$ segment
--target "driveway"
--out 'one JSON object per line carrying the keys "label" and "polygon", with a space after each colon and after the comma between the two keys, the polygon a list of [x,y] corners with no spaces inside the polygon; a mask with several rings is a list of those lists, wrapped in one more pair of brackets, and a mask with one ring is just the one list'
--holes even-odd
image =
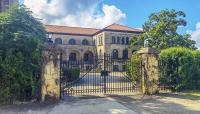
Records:
{"label": "driveway", "polygon": [[0,110],[0,114],[137,114],[132,110],[115,101],[114,99],[108,97],[104,98],[96,98],[96,97],[94,98],[87,99],[81,98],[74,98],[63,101],[57,104],[51,105],[47,107],[41,108],[43,107],[35,106],[38,108],[28,107],[20,107],[16,106],[15,108],[9,107],[1,107]]}
{"label": "driveway", "polygon": [[200,114],[200,97],[194,97],[182,95],[174,94],[162,94],[154,96],[130,95],[124,95],[116,96],[112,95],[104,96],[89,96],[91,97],[86,96],[69,98],[59,103],[54,104],[50,103],[42,103],[20,105],[4,106],[0,106],[0,114]]}

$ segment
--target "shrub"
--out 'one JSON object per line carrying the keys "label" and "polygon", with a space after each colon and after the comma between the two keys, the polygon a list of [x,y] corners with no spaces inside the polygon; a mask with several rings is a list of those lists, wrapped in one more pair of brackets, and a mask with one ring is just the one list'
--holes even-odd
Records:
{"label": "shrub", "polygon": [[79,78],[80,73],[80,69],[79,68],[75,68],[67,69],[69,68],[64,68],[63,70],[63,74],[66,81],[69,82],[73,81]]}
{"label": "shrub", "polygon": [[41,49],[45,40],[46,33],[44,28],[42,24],[38,20],[34,18],[29,10],[23,6],[14,7],[3,13],[0,13],[0,103],[13,103],[13,101],[20,100],[20,101],[29,100],[38,97],[39,92],[38,88],[41,71],[42,60],[41,57]]}
{"label": "shrub", "polygon": [[161,52],[159,55],[159,60],[160,78],[160,83],[164,85],[171,86],[172,86],[177,90],[200,89],[200,51],[188,49],[189,48],[174,47],[173,48],[169,48],[162,51]]}
{"label": "shrub", "polygon": [[140,81],[141,71],[141,59],[139,54],[135,53],[135,55],[134,53],[128,62],[127,62],[126,66],[127,74],[129,78],[130,79],[135,81],[138,82]]}

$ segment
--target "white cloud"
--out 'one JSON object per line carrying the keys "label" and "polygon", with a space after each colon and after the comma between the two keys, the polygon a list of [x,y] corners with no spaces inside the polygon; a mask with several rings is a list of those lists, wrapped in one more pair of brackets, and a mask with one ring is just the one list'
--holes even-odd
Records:
{"label": "white cloud", "polygon": [[35,15],[39,18],[41,18],[44,23],[47,24],[51,24],[66,25],[71,26],[90,27],[101,28],[109,25],[113,23],[119,23],[123,21],[126,17],[126,14],[125,14],[119,9],[116,7],[117,6],[104,4],[102,8],[98,8],[100,0],[65,0],[24,0],[24,4],[33,11]]}
{"label": "white cloud", "polygon": [[196,45],[198,48],[199,50],[200,48],[200,23],[199,21],[196,25],[196,30],[194,31],[189,30],[188,33],[191,34],[192,40],[196,41]]}
{"label": "white cloud", "polygon": [[200,29],[200,23],[199,21],[196,25],[196,29]]}

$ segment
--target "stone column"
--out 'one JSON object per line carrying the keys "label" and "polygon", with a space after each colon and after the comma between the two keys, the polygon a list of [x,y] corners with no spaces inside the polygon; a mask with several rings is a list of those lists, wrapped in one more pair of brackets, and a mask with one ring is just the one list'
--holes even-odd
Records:
{"label": "stone column", "polygon": [[60,69],[61,71],[60,64],[61,51],[56,47],[52,44],[48,45],[46,45],[43,50],[42,54],[43,58],[42,70],[41,83],[41,101],[50,100],[59,100],[60,98]]}
{"label": "stone column", "polygon": [[142,73],[141,81],[141,85],[142,93],[145,94],[154,94],[158,93],[158,74],[159,76],[158,71],[158,53],[159,53],[156,49],[152,48],[143,48],[137,52],[141,55],[142,63],[142,68],[141,73],[142,71],[141,75]]}

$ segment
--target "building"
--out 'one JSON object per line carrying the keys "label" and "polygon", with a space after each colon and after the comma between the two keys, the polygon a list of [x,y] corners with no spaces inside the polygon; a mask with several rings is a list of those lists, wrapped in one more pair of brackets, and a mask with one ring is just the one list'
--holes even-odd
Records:
{"label": "building", "polygon": [[[132,35],[136,35],[142,32],[142,30],[138,29],[136,29],[121,25],[117,24],[113,24],[111,25],[106,27],[102,29],[87,28],[73,27],[64,26],[50,25],[46,25],[46,30],[48,34],[48,36],[55,44],[60,46],[64,49],[65,53],[63,55],[63,60],[69,62],[84,60],[84,62],[89,64],[93,64],[94,59],[93,61],[94,56],[98,56],[98,58],[100,58],[104,57],[104,54],[109,55],[114,59],[121,60],[128,59],[137,48],[135,47],[130,48],[130,43],[131,37]],[[114,67],[118,70],[122,70],[122,66],[116,64]]]}
{"label": "building", "polygon": [[0,12],[2,12],[6,10],[9,6],[14,4],[18,4],[18,0],[0,0]]}

